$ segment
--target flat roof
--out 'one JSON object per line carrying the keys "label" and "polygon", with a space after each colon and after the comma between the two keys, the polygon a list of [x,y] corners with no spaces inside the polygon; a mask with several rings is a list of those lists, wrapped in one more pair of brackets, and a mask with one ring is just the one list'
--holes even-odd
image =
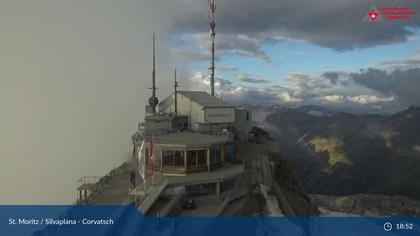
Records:
{"label": "flat roof", "polygon": [[234,107],[230,104],[222,100],[221,99],[211,95],[209,93],[201,91],[180,91],[178,92],[186,97],[187,97],[193,101],[206,108],[210,108],[215,107],[216,108],[222,107],[230,108]]}
{"label": "flat roof", "polygon": [[[209,93],[202,91],[178,91],[178,94],[180,94],[194,102],[205,108],[232,108],[235,107],[217,97],[213,96],[212,97]],[[165,110],[174,103],[174,93],[171,94],[171,95],[166,98],[160,103],[159,104],[159,110]]]}
{"label": "flat roof", "polygon": [[181,132],[177,133],[171,133],[155,136],[155,143],[159,145],[178,146],[190,147],[203,146],[208,146],[218,144],[222,144],[230,141],[229,135],[209,135],[200,133],[192,132]]}

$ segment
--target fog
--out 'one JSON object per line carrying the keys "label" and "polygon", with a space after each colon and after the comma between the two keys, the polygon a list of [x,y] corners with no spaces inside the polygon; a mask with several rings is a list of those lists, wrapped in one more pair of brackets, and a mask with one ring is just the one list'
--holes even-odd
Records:
{"label": "fog", "polygon": [[77,179],[84,175],[103,175],[129,158],[132,150],[131,136],[137,128],[137,123],[143,119],[145,102],[150,95],[151,61],[151,44],[152,20],[157,33],[158,94],[162,97],[170,91],[167,76],[172,75],[171,66],[164,61],[165,55],[165,22],[153,20],[149,13],[154,12],[150,5],[143,1],[73,0],[24,1],[2,0],[0,11],[0,144],[0,204],[62,204],[73,203],[76,199],[76,189]]}

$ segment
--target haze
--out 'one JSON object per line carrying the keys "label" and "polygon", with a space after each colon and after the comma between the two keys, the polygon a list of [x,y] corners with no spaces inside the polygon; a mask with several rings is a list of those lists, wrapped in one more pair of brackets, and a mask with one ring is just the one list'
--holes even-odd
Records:
{"label": "haze", "polygon": [[[0,118],[0,156],[1,160],[0,169],[0,204],[60,204],[73,203],[76,199],[76,180],[83,175],[103,175],[130,157],[132,148],[131,136],[137,127],[137,122],[143,119],[144,104],[150,84],[151,72],[151,37],[152,31],[151,18],[147,13],[152,11],[148,5],[139,1],[58,1],[2,1],[0,5],[0,27],[1,31],[0,48]],[[158,63],[164,66],[162,52],[158,51]],[[157,36],[165,37],[163,31],[157,30]],[[165,94],[165,87],[158,91]],[[159,23],[155,21],[155,27],[160,27]],[[158,72],[158,78],[165,73]]]}

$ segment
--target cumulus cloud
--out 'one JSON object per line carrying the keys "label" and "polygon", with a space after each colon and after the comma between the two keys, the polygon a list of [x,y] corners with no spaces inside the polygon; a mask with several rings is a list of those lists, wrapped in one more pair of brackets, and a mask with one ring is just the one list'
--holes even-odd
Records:
{"label": "cumulus cloud", "polygon": [[[215,89],[217,97],[223,97],[223,99],[237,105],[247,104],[252,105],[262,105],[289,104],[301,101],[299,98],[293,96],[293,92],[286,88],[279,86],[261,87],[251,86],[251,87],[234,84],[229,79],[215,78]],[[210,85],[209,77],[200,72],[192,72],[181,82],[186,85],[180,89],[188,89],[204,91],[209,91]]]}
{"label": "cumulus cloud", "polygon": [[394,97],[393,96],[389,97],[379,97],[371,95],[361,95],[357,96],[348,96],[347,99],[352,102],[364,105],[369,104],[383,102],[387,102],[394,101]]}
{"label": "cumulus cloud", "polygon": [[322,96],[321,99],[326,101],[329,102],[335,103],[340,102],[343,98],[343,96],[341,95],[325,95],[327,96]]}
{"label": "cumulus cloud", "polygon": [[288,91],[282,91],[278,93],[277,97],[281,102],[290,103],[299,103],[303,101],[303,99],[294,96]]}
{"label": "cumulus cloud", "polygon": [[253,75],[242,74],[236,77],[235,76],[235,80],[237,80],[249,83],[258,83],[256,84],[264,83],[268,83],[272,82],[268,80],[262,79],[258,77],[253,76]]}
{"label": "cumulus cloud", "polygon": [[[367,112],[371,112],[373,109],[382,112],[391,113],[402,109],[412,103],[406,103],[404,98],[394,92],[385,92],[389,87],[385,86],[376,88],[367,83],[363,84],[356,75],[363,77],[369,77],[361,72],[353,73],[338,71],[335,73],[340,74],[340,81],[334,84],[322,73],[319,75],[312,75],[301,72],[293,72],[286,75],[282,84],[270,82],[270,86],[262,84],[262,86],[246,86],[235,83],[238,79],[234,77],[230,80],[228,79],[216,78],[216,92],[217,96],[223,96],[223,99],[237,105],[247,104],[261,106],[279,105],[290,106],[315,104],[348,111]],[[195,89],[208,91],[210,82],[208,76],[204,76],[201,72],[192,73],[187,83],[191,89]],[[378,77],[390,75],[386,72],[377,69]],[[392,83],[393,89],[401,87],[398,83]],[[405,75],[406,71],[400,71],[398,75]],[[397,76],[396,72],[393,73]]]}
{"label": "cumulus cloud", "polygon": [[324,72],[323,75],[325,78],[329,79],[331,83],[335,85],[337,82],[339,78],[339,73],[335,71],[326,71],[328,72]]}
{"label": "cumulus cloud", "polygon": [[420,93],[417,91],[420,87],[420,68],[413,68],[405,70],[398,69],[389,72],[381,69],[370,68],[356,73],[351,73],[350,75],[353,80],[360,84],[387,96],[395,96],[407,103],[407,104],[420,105]]}

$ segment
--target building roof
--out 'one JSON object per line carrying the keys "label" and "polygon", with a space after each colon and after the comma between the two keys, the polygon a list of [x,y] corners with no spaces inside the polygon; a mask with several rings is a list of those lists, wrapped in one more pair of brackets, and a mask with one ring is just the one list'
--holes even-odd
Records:
{"label": "building roof", "polygon": [[180,92],[177,92],[181,94],[202,106],[207,108],[216,107],[233,107],[232,105],[214,96],[212,96],[208,93],[203,91],[178,91]]}
{"label": "building roof", "polygon": [[[178,94],[180,94],[188,98],[192,101],[200,105],[205,108],[231,108],[234,107],[230,104],[224,101],[219,98],[212,96],[208,93],[203,91],[178,91]],[[159,104],[159,108],[160,110],[164,110],[166,109],[174,103],[174,95],[173,93],[165,99]]]}
{"label": "building roof", "polygon": [[162,111],[166,110],[169,107],[174,103],[174,94],[171,94],[171,95],[164,99],[158,106],[159,110]]}

